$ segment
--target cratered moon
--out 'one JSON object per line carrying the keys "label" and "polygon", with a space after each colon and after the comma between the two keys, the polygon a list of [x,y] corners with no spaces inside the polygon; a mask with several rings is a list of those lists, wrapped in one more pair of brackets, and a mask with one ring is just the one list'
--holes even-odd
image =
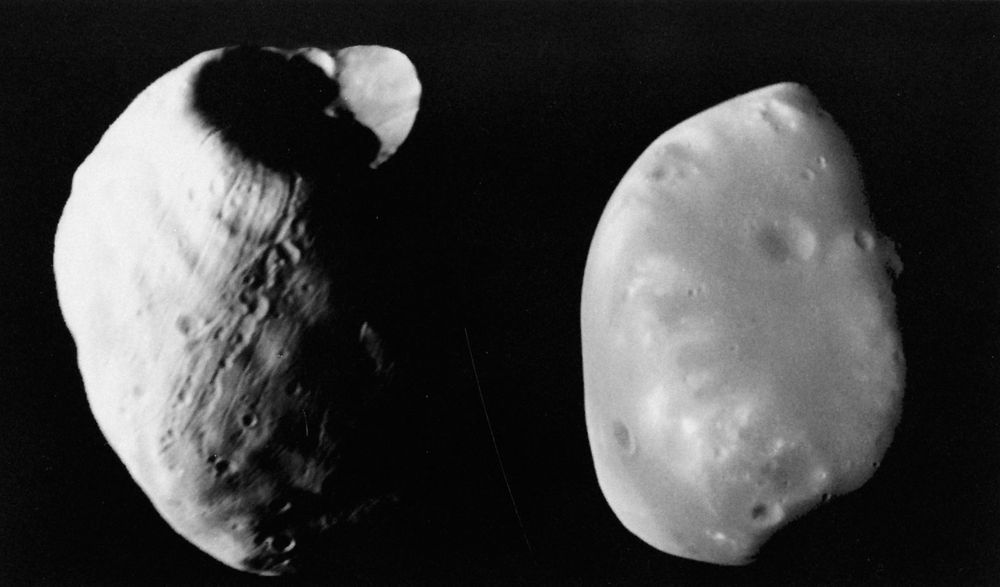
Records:
{"label": "cratered moon", "polygon": [[690,118],[657,138],[630,168],[608,202],[592,240],[583,283],[581,317],[586,421],[597,479],[608,504],[626,528],[653,547],[676,556],[725,565],[747,564],[775,531],[835,495],[853,491],[870,479],[890,442],[901,411],[904,365],[890,282],[901,266],[892,244],[876,232],[868,211],[859,167],[846,138],[805,87],[784,82],[739,96]]}
{"label": "cratered moon", "polygon": [[236,47],[203,52],[154,82],[127,107],[78,170],[55,237],[54,268],[60,306],[77,348],[79,365],[91,409],[104,436],[163,518],[187,540],[228,566],[265,575],[295,570],[298,555],[339,522],[341,435],[353,425],[352,412],[380,384],[389,367],[380,333],[340,296],[353,285],[337,272],[338,258],[362,254],[349,243],[335,247],[318,209],[335,218],[339,203],[351,198],[350,185],[395,152],[413,126],[422,89],[412,64],[400,51],[378,46],[354,46],[337,51]]}

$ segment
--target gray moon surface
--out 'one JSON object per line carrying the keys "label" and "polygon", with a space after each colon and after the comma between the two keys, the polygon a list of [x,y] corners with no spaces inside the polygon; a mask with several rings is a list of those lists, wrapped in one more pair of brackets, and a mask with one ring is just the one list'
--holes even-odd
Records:
{"label": "gray moon surface", "polygon": [[351,197],[342,176],[363,174],[392,155],[410,132],[422,91],[413,64],[401,52],[379,46],[357,46],[330,53],[319,49],[229,48],[203,52],[154,82],[126,108],[77,171],[55,238],[54,269],[61,312],[77,346],[78,363],[92,412],[108,442],[166,522],[195,546],[229,566],[263,575],[294,571],[300,554],[347,515],[330,497],[338,493],[341,433],[352,424],[352,412],[389,368],[378,331],[365,321],[346,318],[337,291],[349,287],[334,270],[314,212],[329,199]]}
{"label": "gray moon surface", "polygon": [[581,318],[586,421],[597,478],[608,504],[625,527],[649,545],[672,555],[723,565],[746,565],[777,530],[831,498],[857,489],[875,473],[900,418],[905,368],[891,285],[902,266],[891,242],[876,231],[869,214],[859,167],[846,137],[807,89],[791,82],[761,88],[699,113],[658,137],[628,170],[608,202],[592,239],[582,290]]}

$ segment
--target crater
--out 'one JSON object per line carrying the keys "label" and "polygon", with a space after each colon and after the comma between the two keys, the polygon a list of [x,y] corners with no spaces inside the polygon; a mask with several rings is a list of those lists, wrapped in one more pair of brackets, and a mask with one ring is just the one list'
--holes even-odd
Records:
{"label": "crater", "polygon": [[185,315],[180,315],[176,321],[176,328],[182,335],[186,336],[190,336],[193,328],[193,324],[192,320],[189,316]]}
{"label": "crater", "polygon": [[268,538],[265,542],[270,549],[278,552],[287,553],[296,547],[296,541],[291,536],[284,534],[279,534]]}
{"label": "crater", "polygon": [[763,526],[772,526],[780,522],[784,517],[784,509],[778,504],[769,505],[763,502],[758,502],[750,509],[750,518],[756,524]]}
{"label": "crater", "polygon": [[620,450],[624,453],[630,455],[634,453],[636,448],[634,439],[631,434],[627,426],[619,420],[617,420],[613,423],[612,430],[614,439]]}
{"label": "crater", "polygon": [[776,222],[765,226],[758,231],[756,238],[756,242],[760,250],[766,258],[776,263],[785,263],[793,261],[806,261],[812,258],[817,247],[817,240],[815,232],[803,221],[797,219],[793,219],[784,224]]}
{"label": "crater", "polygon": [[854,238],[855,243],[862,251],[869,252],[874,249],[875,241],[874,237],[871,232],[864,230],[855,231]]}
{"label": "crater", "polygon": [[221,458],[216,454],[212,453],[207,460],[208,464],[211,465],[217,476],[225,475],[231,469],[230,463],[228,460]]}
{"label": "crater", "polygon": [[225,142],[249,157],[281,171],[304,170],[321,174],[329,167],[328,161],[342,162],[337,170],[365,169],[378,153],[380,142],[373,132],[354,119],[349,112],[339,112],[332,118],[325,110],[340,97],[340,86],[304,54],[285,54],[256,47],[243,46],[226,49],[216,58],[203,66],[193,81],[193,108],[206,126],[219,132]]}
{"label": "crater", "polygon": [[676,143],[669,143],[659,148],[646,168],[647,179],[652,183],[665,188],[676,185],[699,173],[696,161],[696,156],[692,149],[684,145]]}
{"label": "crater", "polygon": [[775,227],[767,227],[758,234],[757,242],[766,257],[778,262],[784,262],[791,256],[790,244],[783,233]]}

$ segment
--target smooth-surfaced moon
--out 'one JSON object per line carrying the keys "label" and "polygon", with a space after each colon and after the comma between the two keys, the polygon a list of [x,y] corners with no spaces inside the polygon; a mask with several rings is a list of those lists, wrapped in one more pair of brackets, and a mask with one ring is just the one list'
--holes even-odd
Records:
{"label": "smooth-surfaced moon", "polygon": [[657,138],[629,169],[608,202],[593,237],[583,279],[581,316],[586,422],[598,483],[611,509],[628,530],[658,550],[682,557],[729,566],[748,563],[775,531],[834,496],[856,490],[873,475],[892,438],[901,411],[904,365],[891,285],[902,266],[891,242],[877,233],[869,214],[858,164],[845,135],[804,86],[784,82],[741,95],[690,118]]}
{"label": "smooth-surfaced moon", "polygon": [[332,53],[317,49],[237,47],[202,52],[154,82],[127,107],[78,170],[55,237],[54,270],[60,308],[77,347],[78,363],[92,412],[109,443],[160,514],[183,537],[228,566],[261,574],[281,574],[295,569],[301,557],[365,499],[345,489],[359,481],[344,473],[343,437],[356,425],[356,412],[383,386],[389,367],[379,330],[367,321],[364,307],[345,298],[357,285],[341,268],[344,255],[358,255],[360,244],[338,234],[357,179],[394,154],[414,124],[421,90],[414,66],[401,52],[381,46],[354,46]]}

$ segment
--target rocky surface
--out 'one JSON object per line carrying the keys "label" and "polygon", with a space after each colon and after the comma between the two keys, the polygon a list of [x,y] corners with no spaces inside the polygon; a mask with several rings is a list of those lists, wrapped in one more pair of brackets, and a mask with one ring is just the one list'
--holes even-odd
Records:
{"label": "rocky surface", "polygon": [[360,45],[331,54],[318,49],[228,48],[201,53],[146,88],[109,129],[78,171],[56,235],[54,265],[62,313],[77,345],[79,365],[92,411],[106,438],[165,520],[180,534],[210,555],[235,568],[266,574],[287,573],[331,529],[358,516],[385,496],[367,493],[356,462],[369,458],[357,444],[359,415],[372,409],[392,375],[393,360],[378,326],[373,324],[349,268],[364,245],[344,211],[360,178],[395,152],[413,126],[421,90],[413,64],[398,50]]}
{"label": "rocky surface", "polygon": [[777,84],[740,96],[692,117],[659,137],[630,168],[607,204],[590,249],[583,286],[581,315],[587,427],[601,491],[622,523],[644,541],[670,554],[720,564],[746,564],[774,532],[831,497],[855,490],[871,477],[890,441],[900,414],[904,369],[890,277],[902,268],[891,243],[876,233],[868,214],[860,172],[846,138],[806,88],[793,84]]}

